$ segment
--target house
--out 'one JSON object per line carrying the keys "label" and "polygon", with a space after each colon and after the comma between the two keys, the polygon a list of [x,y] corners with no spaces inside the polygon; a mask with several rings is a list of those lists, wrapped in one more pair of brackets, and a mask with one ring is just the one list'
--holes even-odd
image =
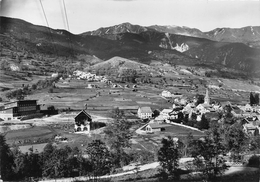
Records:
{"label": "house", "polygon": [[162,90],[161,96],[164,97],[172,97],[172,96],[171,92],[164,90],[163,92]]}
{"label": "house", "polygon": [[166,131],[166,127],[172,126],[170,124],[166,124],[152,123],[148,123],[145,128],[146,133],[148,133],[161,132]]}
{"label": "house", "polygon": [[75,116],[74,120],[75,118],[75,127],[74,125],[75,132],[84,132],[89,133],[91,128],[90,127],[92,120],[91,116],[84,110],[82,110]]}
{"label": "house", "polygon": [[247,123],[243,125],[243,128],[245,132],[249,135],[254,135],[256,131],[257,132],[258,131],[259,133],[259,127],[254,125],[253,123]]}
{"label": "house", "polygon": [[167,118],[166,120],[163,116],[160,115],[158,116],[153,120],[152,120],[148,123],[162,123],[166,122]]}
{"label": "house", "polygon": [[224,108],[226,106],[231,106],[232,104],[228,101],[224,101],[226,102],[220,102],[221,107]]}
{"label": "house", "polygon": [[160,116],[165,119],[170,119],[170,115],[168,114],[173,110],[171,109],[164,109],[160,112]]}
{"label": "house", "polygon": [[242,109],[241,109],[237,106],[231,106],[232,109],[231,112],[235,118],[236,117],[239,118],[244,117],[244,113],[245,114]]}
{"label": "house", "polygon": [[202,114],[203,114],[207,112],[210,112],[210,108],[209,110],[210,105],[205,103],[201,104],[200,104],[195,108]]}
{"label": "house", "polygon": [[40,108],[37,104],[37,100],[22,100],[18,101],[10,102],[4,104],[1,108],[0,111],[0,118],[4,120],[15,120],[20,119],[27,116],[32,115],[38,114],[40,112]]}
{"label": "house", "polygon": [[170,119],[179,119],[179,114],[182,112],[183,108],[184,107],[177,107],[173,109],[169,114],[170,115]]}
{"label": "house", "polygon": [[139,107],[137,113],[138,117],[142,119],[146,119],[151,118],[153,113],[150,107]]}
{"label": "house", "polygon": [[252,106],[250,104],[246,104],[244,107],[244,110],[247,112],[252,112],[253,110]]}
{"label": "house", "polygon": [[195,112],[196,108],[195,104],[193,103],[189,103],[183,108],[183,112],[184,114],[188,114],[192,112]]}
{"label": "house", "polygon": [[254,106],[253,108],[253,112],[255,112],[259,114],[260,114],[260,106]]}
{"label": "house", "polygon": [[243,119],[243,123],[247,124],[251,123],[252,125],[260,127],[260,122],[259,118],[255,115],[253,115],[248,117],[247,117]]}

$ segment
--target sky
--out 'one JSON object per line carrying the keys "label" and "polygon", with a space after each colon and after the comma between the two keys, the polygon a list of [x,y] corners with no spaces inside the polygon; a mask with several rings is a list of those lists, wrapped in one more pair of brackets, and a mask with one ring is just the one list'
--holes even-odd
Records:
{"label": "sky", "polygon": [[128,22],[132,24],[137,24],[142,26],[159,25],[167,25],[186,26],[192,28],[197,28],[203,31],[209,31],[218,28],[226,27],[237,28],[248,26],[260,26],[260,0],[0,0],[0,16],[4,16],[22,19],[31,23],[38,25],[49,26],[55,29],[65,29],[75,34],[83,33],[83,32],[95,30],[101,27],[106,27]]}

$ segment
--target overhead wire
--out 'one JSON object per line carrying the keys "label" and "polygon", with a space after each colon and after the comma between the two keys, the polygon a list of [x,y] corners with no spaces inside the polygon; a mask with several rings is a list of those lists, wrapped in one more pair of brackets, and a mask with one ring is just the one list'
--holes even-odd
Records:
{"label": "overhead wire", "polygon": [[71,38],[71,36],[69,24],[67,13],[65,2],[66,1],[62,0],[63,4],[64,11],[65,15],[65,19],[66,21],[67,27],[69,34],[69,43],[72,53],[72,55],[74,55],[74,51],[73,44]]}
{"label": "overhead wire", "polygon": [[45,10],[44,8],[41,0],[39,0],[41,6],[44,16],[46,22],[50,35],[50,39],[51,39],[54,50],[55,53],[56,51],[56,47],[54,43],[54,39],[53,38],[51,29],[49,25],[48,20],[46,15]]}

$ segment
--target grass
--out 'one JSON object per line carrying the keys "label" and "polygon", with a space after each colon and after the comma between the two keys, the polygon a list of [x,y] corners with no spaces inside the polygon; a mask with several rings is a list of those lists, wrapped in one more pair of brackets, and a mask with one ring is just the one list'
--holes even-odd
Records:
{"label": "grass", "polygon": [[21,145],[19,144],[24,144],[28,143],[29,144],[34,143],[38,143],[42,141],[46,141],[53,137],[55,134],[55,132],[48,127],[44,127],[34,127],[26,129],[19,130],[15,130],[7,132],[5,136],[8,144],[16,144]]}

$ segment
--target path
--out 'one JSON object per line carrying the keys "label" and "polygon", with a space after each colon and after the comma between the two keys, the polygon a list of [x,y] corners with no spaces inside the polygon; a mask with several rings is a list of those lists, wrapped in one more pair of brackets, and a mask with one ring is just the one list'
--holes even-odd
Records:
{"label": "path", "polygon": [[[259,170],[260,169],[249,167],[230,167],[224,174],[224,175],[228,175],[236,173],[245,172],[255,172]],[[38,182],[70,182],[81,181],[85,181],[89,180],[89,177],[85,177],[81,176],[83,177],[68,178],[49,180],[43,180]],[[154,169],[158,167],[159,167],[159,162],[153,162],[153,163],[137,166],[139,167],[138,172],[143,171],[150,169]],[[100,179],[105,178],[110,178],[127,175],[129,174],[133,174],[137,172],[134,168],[136,167],[132,167],[132,170],[127,172],[117,173],[119,174],[106,175],[99,177]],[[182,158],[181,157],[180,162],[184,162],[188,160],[190,160],[190,158]]]}

